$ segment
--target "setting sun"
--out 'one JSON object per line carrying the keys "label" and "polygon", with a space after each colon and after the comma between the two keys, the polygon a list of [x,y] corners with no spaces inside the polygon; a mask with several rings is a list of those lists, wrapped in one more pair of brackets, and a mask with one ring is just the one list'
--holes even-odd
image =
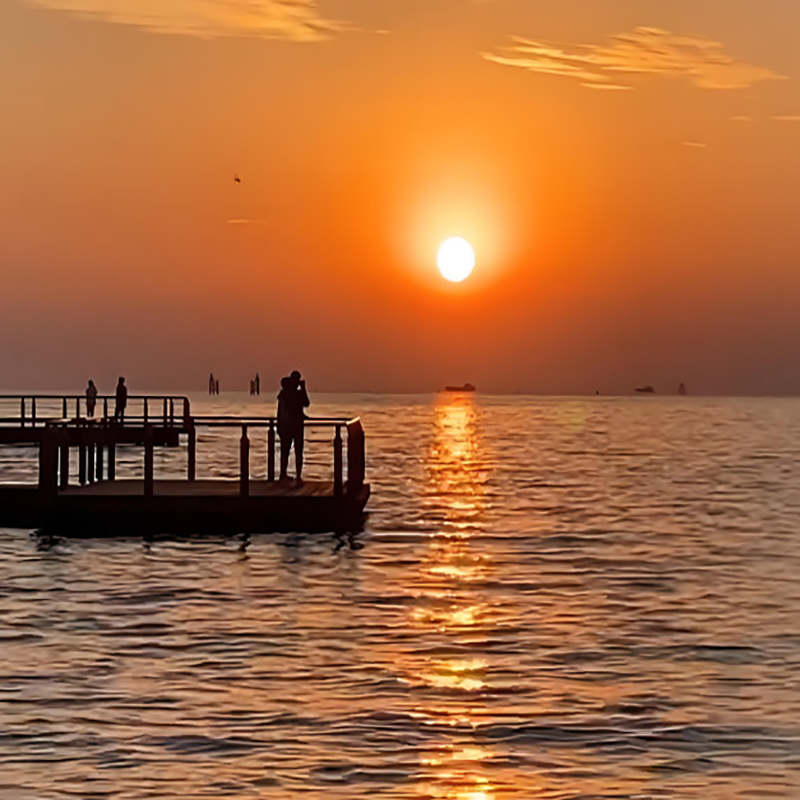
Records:
{"label": "setting sun", "polygon": [[458,237],[452,237],[443,242],[438,250],[437,265],[442,276],[447,280],[453,282],[463,282],[472,272],[475,265],[475,255],[472,247],[465,239]]}

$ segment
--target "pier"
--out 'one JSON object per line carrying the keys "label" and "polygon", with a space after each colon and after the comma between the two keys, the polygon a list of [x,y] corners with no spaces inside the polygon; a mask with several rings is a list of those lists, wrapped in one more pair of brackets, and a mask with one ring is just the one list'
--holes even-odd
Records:
{"label": "pier", "polygon": [[[0,446],[34,448],[37,479],[28,483],[0,483],[0,526],[43,529],[70,536],[109,536],[132,534],[250,533],[280,531],[350,531],[358,528],[371,489],[365,481],[365,434],[359,418],[310,418],[305,421],[306,433],[318,432],[330,439],[330,474],[327,480],[280,481],[276,479],[277,427],[276,417],[193,416],[189,399],[182,396],[129,396],[125,416],[116,420],[113,415],[114,396],[98,396],[95,417],[88,416],[83,396],[29,395],[0,395]],[[198,434],[214,430],[232,433],[238,450],[238,476],[197,479]],[[157,476],[154,456],[160,448],[179,449],[185,456],[183,475]],[[118,476],[117,455],[121,447],[130,461],[131,450],[138,451],[141,462],[140,476]],[[251,468],[251,454],[256,447],[264,447],[265,466],[260,475]]]}

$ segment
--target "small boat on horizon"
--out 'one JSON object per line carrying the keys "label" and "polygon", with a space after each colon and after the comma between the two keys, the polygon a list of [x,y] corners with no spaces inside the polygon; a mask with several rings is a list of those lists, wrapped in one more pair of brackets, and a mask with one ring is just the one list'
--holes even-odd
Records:
{"label": "small boat on horizon", "polygon": [[476,392],[476,387],[470,383],[466,383],[460,386],[446,386],[445,389],[446,392]]}
{"label": "small boat on horizon", "polygon": [[636,393],[645,394],[654,394],[655,392],[653,386],[648,385],[643,387],[637,387],[635,390]]}

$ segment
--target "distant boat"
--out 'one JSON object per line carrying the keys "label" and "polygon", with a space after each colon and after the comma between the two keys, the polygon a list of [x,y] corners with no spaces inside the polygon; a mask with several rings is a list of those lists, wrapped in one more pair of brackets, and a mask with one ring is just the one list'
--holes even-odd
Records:
{"label": "distant boat", "polygon": [[636,393],[649,394],[654,394],[655,392],[654,388],[649,385],[642,387],[637,387],[635,390]]}
{"label": "distant boat", "polygon": [[476,392],[476,387],[470,383],[466,383],[461,386],[446,386],[445,389],[446,392]]}
{"label": "distant boat", "polygon": [[685,383],[681,382],[678,389],[678,395],[683,396],[687,395],[687,391]]}

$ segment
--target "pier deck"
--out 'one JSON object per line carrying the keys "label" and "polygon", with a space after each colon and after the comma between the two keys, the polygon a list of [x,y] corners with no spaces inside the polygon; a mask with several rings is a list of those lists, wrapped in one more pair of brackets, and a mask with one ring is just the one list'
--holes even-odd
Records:
{"label": "pier deck", "polygon": [[[359,419],[319,418],[306,420],[307,427],[330,431],[333,458],[331,480],[276,481],[276,418],[269,417],[192,416],[187,398],[141,398],[143,413],[120,420],[81,417],[79,405],[75,417],[42,417],[41,408],[48,402],[62,412],[71,406],[74,398],[22,398],[19,417],[0,416],[0,444],[23,444],[38,450],[38,482],[34,485],[0,484],[0,526],[39,528],[70,536],[111,536],[123,534],[216,533],[291,531],[352,531],[358,529],[371,489],[365,481],[365,439]],[[238,429],[239,470],[238,478],[196,478],[197,431],[203,428]],[[187,479],[156,476],[154,450],[160,447],[179,447],[186,446]],[[117,476],[115,452],[119,445],[142,447],[144,478]],[[254,479],[250,473],[251,437],[260,430],[266,437],[267,465],[265,479]],[[71,452],[78,457],[77,475],[70,475]],[[163,413],[155,416],[148,412],[152,404],[163,408]],[[174,406],[182,406],[182,415],[174,414]],[[39,410],[38,416],[30,414],[30,409]]]}

